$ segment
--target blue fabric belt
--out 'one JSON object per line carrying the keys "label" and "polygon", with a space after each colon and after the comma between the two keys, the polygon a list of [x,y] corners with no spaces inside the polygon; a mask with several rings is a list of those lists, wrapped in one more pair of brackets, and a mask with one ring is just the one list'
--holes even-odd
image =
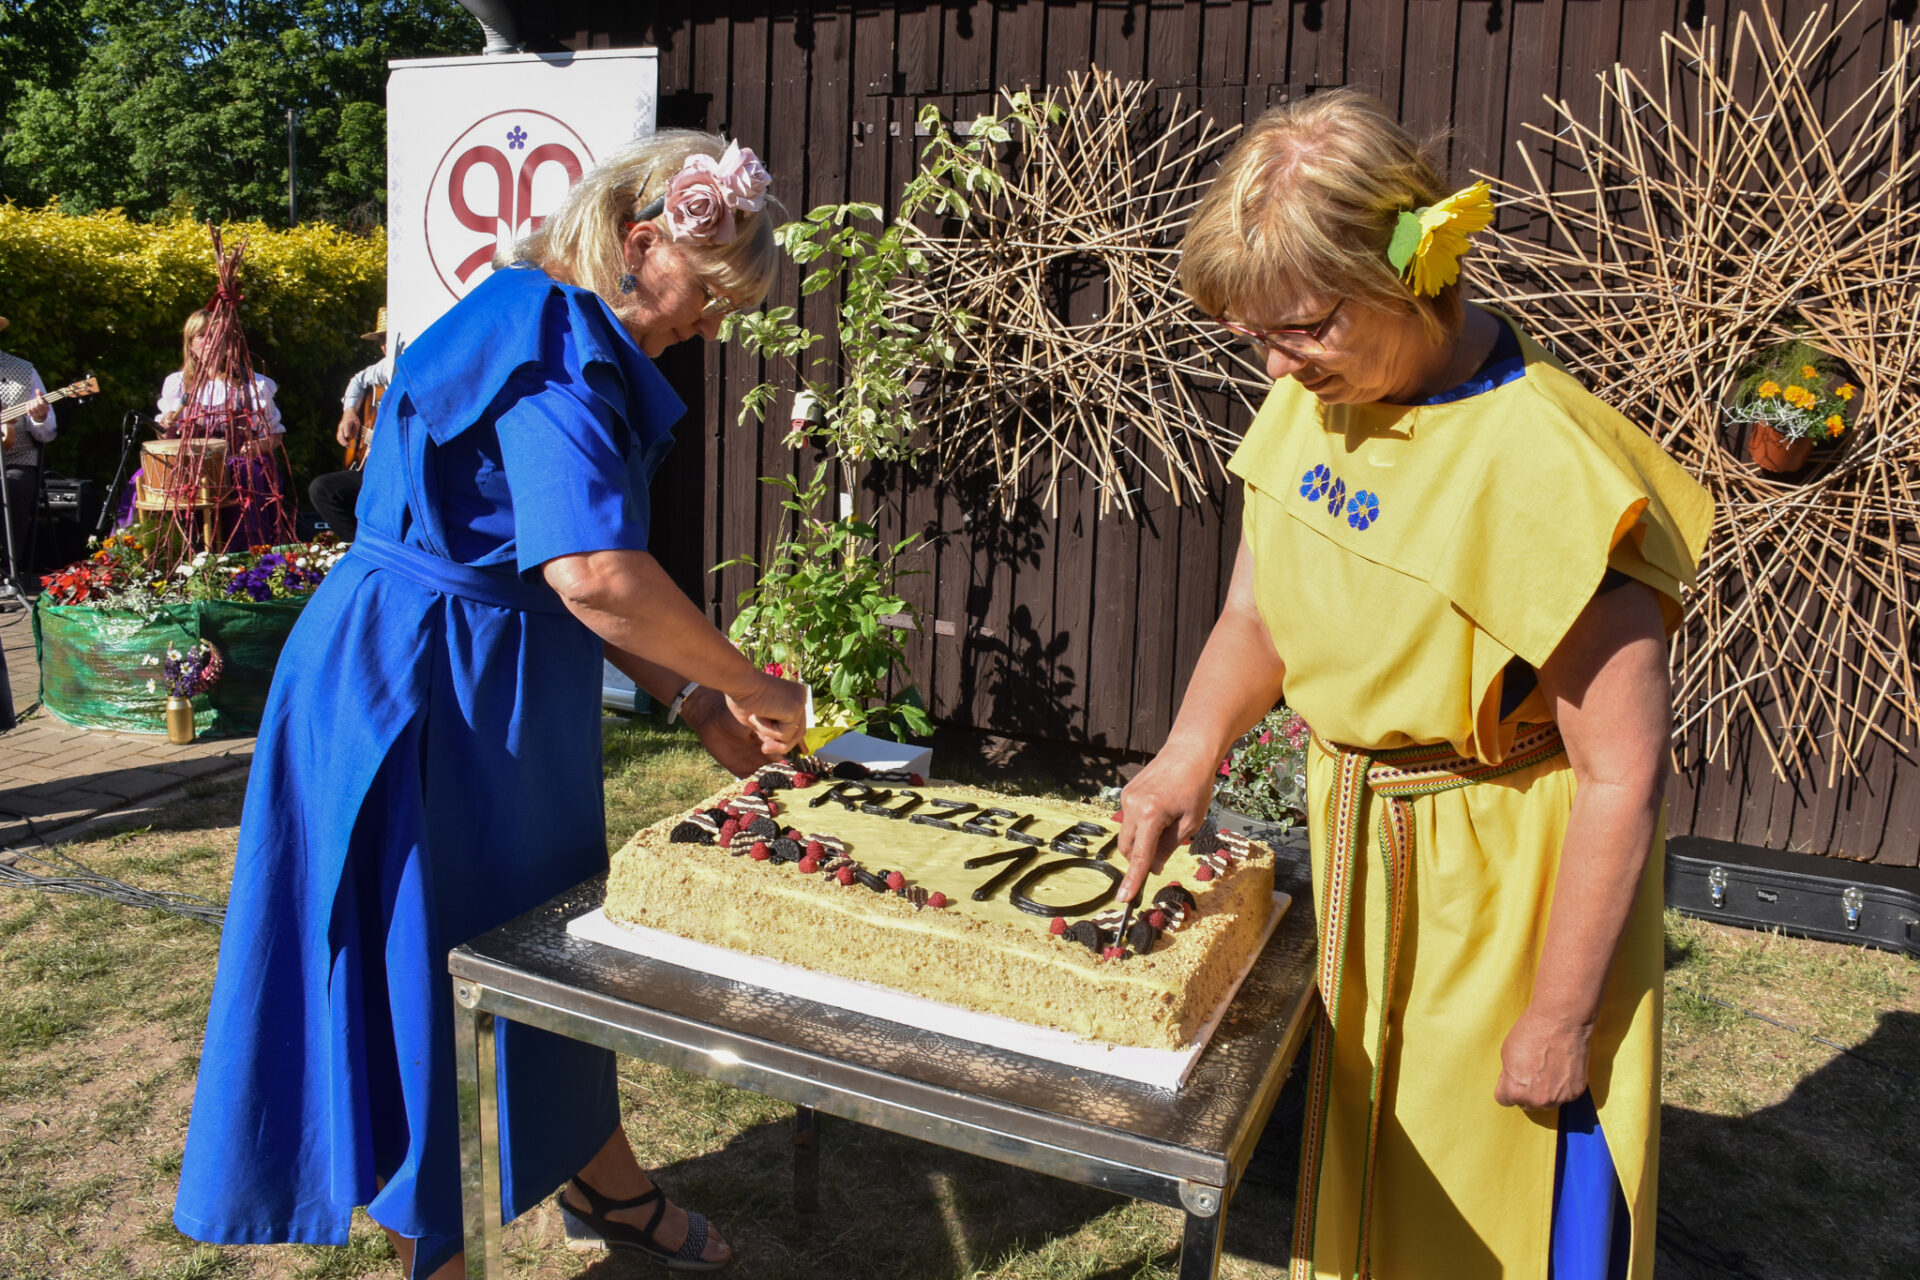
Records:
{"label": "blue fabric belt", "polygon": [[362,523],[347,555],[395,572],[435,592],[459,597],[484,605],[532,613],[564,614],[565,608],[557,594],[543,584],[528,583],[512,571],[502,572],[465,565],[405,544],[371,529]]}

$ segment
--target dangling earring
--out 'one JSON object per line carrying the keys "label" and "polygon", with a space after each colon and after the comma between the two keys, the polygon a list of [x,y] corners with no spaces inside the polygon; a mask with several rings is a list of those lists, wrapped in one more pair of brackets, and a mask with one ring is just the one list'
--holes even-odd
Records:
{"label": "dangling earring", "polygon": [[638,282],[634,274],[629,272],[622,275],[618,281],[618,286],[623,293],[632,293],[636,291]]}

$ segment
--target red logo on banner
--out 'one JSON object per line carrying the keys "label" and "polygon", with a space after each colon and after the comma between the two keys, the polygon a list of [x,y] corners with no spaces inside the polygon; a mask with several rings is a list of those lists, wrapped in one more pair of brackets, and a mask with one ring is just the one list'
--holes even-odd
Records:
{"label": "red logo on banner", "polygon": [[469,126],[445,152],[434,173],[425,206],[425,244],[435,272],[454,297],[459,299],[488,275],[495,254],[538,227],[595,159],[580,135],[558,118],[542,111],[522,109],[492,113]]}

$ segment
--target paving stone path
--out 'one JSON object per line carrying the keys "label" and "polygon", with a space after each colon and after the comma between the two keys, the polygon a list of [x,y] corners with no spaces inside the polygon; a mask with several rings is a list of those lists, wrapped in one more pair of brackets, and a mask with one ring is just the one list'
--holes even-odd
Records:
{"label": "paving stone path", "polygon": [[137,821],[139,812],[172,799],[189,779],[245,773],[255,746],[252,737],[201,740],[187,746],[171,746],[164,736],[82,729],[65,723],[38,707],[38,676],[30,615],[16,608],[0,612],[0,640],[20,724],[0,735],[0,859],[8,848],[37,848],[40,842],[72,837],[110,816],[114,821]]}

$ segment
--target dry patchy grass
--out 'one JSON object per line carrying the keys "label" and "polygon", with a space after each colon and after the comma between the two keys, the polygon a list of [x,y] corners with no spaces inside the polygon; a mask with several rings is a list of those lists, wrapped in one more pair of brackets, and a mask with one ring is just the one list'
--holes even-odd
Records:
{"label": "dry patchy grass", "polygon": [[[1920,1244],[1910,1207],[1919,1196],[1920,987],[1908,959],[1670,918],[1661,1276],[1779,1278],[1828,1274],[1843,1257],[1848,1275],[1904,1278],[1920,1272]],[[10,892],[0,897],[0,1277],[309,1278],[396,1274],[386,1242],[363,1215],[350,1248],[204,1247],[177,1235],[168,1221],[219,935],[211,927],[96,900]],[[1175,1275],[1180,1218],[1172,1212],[841,1122],[822,1123],[820,1212],[804,1218],[792,1209],[788,1105],[636,1061],[621,1060],[627,1131],[675,1196],[710,1213],[738,1247],[738,1275],[778,1280],[814,1277],[951,1277],[958,1280],[1147,1280]],[[79,860],[132,883],[224,898],[235,847],[240,785],[201,786],[152,826],[72,847]],[[684,734],[645,721],[607,722],[607,800],[611,841],[718,787],[725,777]],[[1236,1280],[1275,1280],[1285,1272],[1291,1153],[1278,1143],[1232,1207],[1223,1274]],[[632,1260],[567,1253],[556,1213],[542,1206],[509,1229],[509,1275],[527,1280],[660,1274]],[[1853,1049],[1869,1062],[1710,1001],[1761,1013]]]}

